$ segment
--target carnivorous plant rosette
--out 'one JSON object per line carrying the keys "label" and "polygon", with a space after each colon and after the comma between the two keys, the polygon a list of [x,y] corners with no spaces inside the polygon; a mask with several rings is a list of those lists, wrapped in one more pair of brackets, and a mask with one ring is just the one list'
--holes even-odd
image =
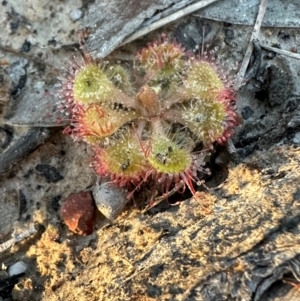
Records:
{"label": "carnivorous plant rosette", "polygon": [[[99,176],[108,176],[113,184],[128,188],[130,198],[134,191],[151,178],[155,184],[166,195],[170,189],[177,186],[183,189],[186,187],[195,195],[194,185],[199,183],[197,172],[203,170],[205,153],[212,149],[214,143],[224,144],[232,134],[237,122],[234,93],[230,86],[230,82],[212,60],[196,57],[187,52],[179,45],[168,41],[163,38],[161,42],[153,42],[137,53],[133,74],[119,64],[97,63],[89,58],[75,64],[69,69],[69,74],[62,82],[60,91],[61,105],[69,111],[71,124],[63,131],[77,140],[82,140],[91,145],[95,153],[91,163]],[[194,148],[202,144],[202,150],[195,153]],[[133,80],[132,74],[140,78]]]}

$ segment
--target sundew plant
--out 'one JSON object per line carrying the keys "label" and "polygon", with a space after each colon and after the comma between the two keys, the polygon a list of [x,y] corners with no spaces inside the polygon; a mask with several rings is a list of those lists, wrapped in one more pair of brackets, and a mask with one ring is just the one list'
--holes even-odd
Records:
{"label": "sundew plant", "polygon": [[[177,187],[183,189],[187,188],[195,195],[195,185],[199,184],[197,172],[203,170],[205,155],[217,144],[224,144],[232,134],[237,122],[235,110],[235,99],[229,78],[212,59],[204,55],[198,57],[186,52],[180,45],[170,42],[163,37],[160,41],[151,43],[136,54],[133,70],[125,70],[120,64],[98,63],[87,56],[81,61],[75,61],[62,81],[59,93],[61,106],[69,112],[71,123],[63,132],[77,140],[81,140],[89,144],[93,150],[92,166],[97,174],[109,178],[112,184],[128,189],[128,199],[144,182],[152,183],[154,192],[157,188],[162,193],[167,194],[169,190]],[[195,147],[200,145],[201,151],[195,151]]]}

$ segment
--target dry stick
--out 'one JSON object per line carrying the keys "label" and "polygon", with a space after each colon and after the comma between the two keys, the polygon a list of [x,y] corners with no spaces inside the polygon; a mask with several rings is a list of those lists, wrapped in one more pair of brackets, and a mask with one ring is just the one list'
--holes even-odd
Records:
{"label": "dry stick", "polygon": [[188,6],[189,5],[193,2],[197,2],[199,1],[191,0],[182,0],[179,2],[174,4],[168,8],[159,13],[157,13],[149,19],[148,19],[141,24],[141,27],[145,27],[150,25],[155,22],[176,12],[183,8]]}
{"label": "dry stick", "polygon": [[142,28],[138,31],[131,35],[122,42],[123,43],[118,46],[121,46],[139,38],[163,26],[180,18],[209,5],[210,4],[215,2],[219,0],[203,0],[180,10],[144,28]]}
{"label": "dry stick", "polygon": [[5,53],[7,52],[12,54],[12,55],[25,58],[31,61],[39,63],[47,66],[53,69],[55,68],[50,64],[49,65],[46,61],[34,56],[30,55],[28,55],[19,50],[14,49],[10,47],[5,46],[1,44],[0,45],[0,51],[4,52]]}
{"label": "dry stick", "polygon": [[142,212],[143,213],[145,213],[151,209],[156,206],[160,203],[165,200],[169,197],[175,194],[178,190],[183,188],[184,186],[184,185],[183,181],[180,181],[179,184],[170,191],[162,196],[155,198],[152,204],[147,206]]}
{"label": "dry stick", "polygon": [[288,51],[284,50],[269,46],[262,44],[260,43],[262,42],[259,42],[261,47],[263,48],[277,53],[280,54],[293,58],[298,59],[300,60],[300,54],[295,53]]}
{"label": "dry stick", "polygon": [[257,17],[252,33],[246,52],[241,66],[236,78],[236,80],[234,86],[234,90],[238,90],[242,84],[243,83],[245,74],[250,60],[253,49],[253,40],[258,38],[259,33],[260,29],[266,9],[267,5],[267,0],[261,0],[261,1]]}
{"label": "dry stick", "polygon": [[5,251],[11,247],[17,242],[19,242],[25,239],[33,234],[37,233],[38,229],[38,225],[34,225],[36,224],[32,225],[29,228],[22,232],[18,234],[14,233],[12,234],[12,238],[5,242],[1,244],[0,245],[0,253]]}

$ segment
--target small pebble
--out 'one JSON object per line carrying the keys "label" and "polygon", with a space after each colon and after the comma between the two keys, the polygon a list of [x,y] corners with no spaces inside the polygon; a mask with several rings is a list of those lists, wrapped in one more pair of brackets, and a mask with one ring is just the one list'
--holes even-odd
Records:
{"label": "small pebble", "polygon": [[48,45],[50,46],[54,46],[54,48],[57,44],[57,41],[53,38],[50,40],[48,40]]}
{"label": "small pebble", "polygon": [[300,143],[300,132],[299,132],[295,133],[295,134],[293,138],[293,142],[297,144]]}
{"label": "small pebble", "polygon": [[5,172],[10,169],[10,168],[21,160],[25,158],[39,146],[44,143],[50,134],[50,130],[46,128],[41,128],[35,127],[30,129],[20,137],[7,149],[0,155],[0,174]]}
{"label": "small pebble", "polygon": [[33,85],[34,89],[39,90],[43,89],[44,85],[45,87],[45,82],[43,81],[36,81]]}
{"label": "small pebble", "polygon": [[14,86],[18,85],[19,82],[21,77],[24,77],[26,74],[26,67],[28,64],[28,60],[24,58],[10,65],[9,73],[10,79],[11,79]]}
{"label": "small pebble", "polygon": [[244,107],[241,113],[244,120],[246,120],[250,118],[253,114],[255,112],[250,108],[252,107],[247,106],[245,107]]}
{"label": "small pebble", "polygon": [[80,192],[69,195],[61,207],[60,212],[60,216],[71,231],[80,235],[88,235],[92,234],[94,226],[95,212],[95,208],[91,193],[89,192]]}
{"label": "small pebble", "polygon": [[21,51],[26,52],[26,53],[30,51],[31,49],[31,43],[29,41],[25,40],[22,46]]}
{"label": "small pebble", "polygon": [[11,276],[18,275],[23,273],[27,270],[28,266],[27,264],[22,261],[18,261],[20,262],[17,262],[12,265],[8,268],[8,275]]}
{"label": "small pebble", "polygon": [[70,16],[71,20],[75,22],[76,21],[80,19],[83,15],[83,11],[82,10],[77,8],[77,9],[72,10],[70,14]]}
{"label": "small pebble", "polygon": [[108,219],[113,220],[117,218],[119,214],[123,211],[128,201],[127,197],[127,193],[125,189],[119,187],[115,187],[115,186],[108,183],[101,183],[101,186],[97,183],[93,190],[93,196],[97,207],[100,212]]}

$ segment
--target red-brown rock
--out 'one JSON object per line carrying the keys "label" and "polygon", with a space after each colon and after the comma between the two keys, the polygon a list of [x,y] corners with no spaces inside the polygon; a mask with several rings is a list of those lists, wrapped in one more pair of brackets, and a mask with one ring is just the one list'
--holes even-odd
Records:
{"label": "red-brown rock", "polygon": [[80,235],[90,235],[93,231],[95,216],[95,207],[92,196],[90,192],[80,192],[69,195],[61,207],[60,211],[60,215],[63,220],[70,230]]}

